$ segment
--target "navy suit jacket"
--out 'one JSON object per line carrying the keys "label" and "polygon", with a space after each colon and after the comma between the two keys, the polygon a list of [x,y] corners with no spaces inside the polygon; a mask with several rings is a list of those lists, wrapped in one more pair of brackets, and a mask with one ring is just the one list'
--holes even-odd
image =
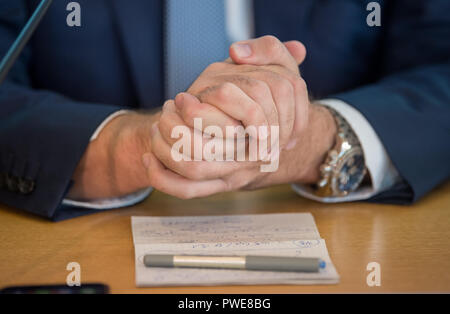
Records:
{"label": "navy suit jacket", "polygon": [[[164,6],[162,0],[78,0],[82,10],[82,27],[67,27],[66,22],[68,0],[56,0],[6,80],[0,87],[0,203],[56,220],[89,212],[61,207],[61,202],[71,184],[71,176],[95,129],[108,115],[122,107],[147,108],[160,106],[164,102],[163,74],[163,26]],[[366,1],[352,0],[294,0],[290,1],[254,0],[256,36],[271,34],[282,40],[300,40],[307,46],[308,54],[301,70],[313,98],[334,97],[349,103],[362,113],[375,129],[404,182],[378,195],[373,200],[381,202],[409,203],[416,200],[449,177],[450,171],[450,0],[413,0],[379,1],[382,7],[382,27],[369,27],[366,23]],[[4,55],[38,2],[34,0],[0,0],[0,55]]]}

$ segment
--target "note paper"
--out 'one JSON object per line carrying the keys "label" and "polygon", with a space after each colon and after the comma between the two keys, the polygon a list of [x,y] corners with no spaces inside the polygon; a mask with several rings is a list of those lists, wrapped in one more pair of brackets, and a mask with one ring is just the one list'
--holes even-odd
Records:
{"label": "note paper", "polygon": [[[324,238],[321,239],[312,215],[307,213],[289,214],[244,215],[222,216],[153,217],[132,217],[132,227],[135,250],[136,282],[137,287],[156,286],[221,285],[286,284],[327,284],[339,282],[339,276],[329,257]],[[281,272],[217,269],[173,268],[144,267],[143,258],[146,254],[201,255],[257,255],[311,257],[318,257],[326,261],[326,267],[317,273]]]}

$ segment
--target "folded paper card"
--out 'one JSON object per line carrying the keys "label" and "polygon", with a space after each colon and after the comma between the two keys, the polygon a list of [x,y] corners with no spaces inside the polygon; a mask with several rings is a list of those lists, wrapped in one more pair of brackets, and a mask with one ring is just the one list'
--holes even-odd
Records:
{"label": "folded paper card", "polygon": [[[339,277],[330,259],[326,246],[325,240],[321,239],[312,215],[308,213],[291,214],[242,215],[224,216],[151,217],[132,217],[132,227],[135,250],[136,282],[137,286],[212,285],[289,284],[323,284],[338,283]],[[200,255],[257,255],[280,256],[318,257],[326,262],[326,267],[317,273],[283,272],[220,269],[166,268],[146,267],[143,263],[143,257],[147,254]]]}

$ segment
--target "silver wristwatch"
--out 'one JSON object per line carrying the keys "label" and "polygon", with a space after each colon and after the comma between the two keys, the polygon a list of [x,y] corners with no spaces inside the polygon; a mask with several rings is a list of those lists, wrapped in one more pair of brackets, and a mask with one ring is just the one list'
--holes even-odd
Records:
{"label": "silver wristwatch", "polygon": [[328,153],[324,163],[320,167],[321,178],[317,184],[316,192],[317,196],[326,197],[345,196],[359,187],[366,174],[366,170],[364,154],[359,141],[348,122],[337,112],[332,108],[325,106],[332,113],[337,125],[337,134],[334,147]]}

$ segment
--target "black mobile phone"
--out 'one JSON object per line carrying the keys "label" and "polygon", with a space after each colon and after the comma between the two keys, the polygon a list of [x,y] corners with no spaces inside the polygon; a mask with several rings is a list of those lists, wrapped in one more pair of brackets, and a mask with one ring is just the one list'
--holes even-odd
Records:
{"label": "black mobile phone", "polygon": [[17,286],[7,287],[1,290],[0,289],[0,294],[105,294],[109,293],[109,287],[103,284],[94,283],[96,284],[83,284],[80,286],[75,286],[71,287],[66,285],[47,285],[25,286]]}

